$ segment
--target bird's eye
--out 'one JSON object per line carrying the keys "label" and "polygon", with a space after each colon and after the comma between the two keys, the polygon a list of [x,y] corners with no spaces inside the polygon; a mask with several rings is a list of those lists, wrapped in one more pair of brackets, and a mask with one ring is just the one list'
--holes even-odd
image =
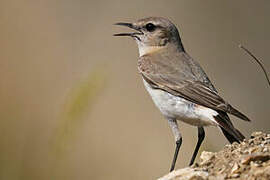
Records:
{"label": "bird's eye", "polygon": [[147,31],[152,32],[155,30],[156,26],[154,24],[150,23],[148,23],[148,25],[147,23],[145,27]]}

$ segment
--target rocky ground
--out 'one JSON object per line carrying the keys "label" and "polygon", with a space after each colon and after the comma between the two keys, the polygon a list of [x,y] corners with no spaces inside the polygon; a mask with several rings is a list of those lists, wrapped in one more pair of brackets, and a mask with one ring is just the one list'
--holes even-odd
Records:
{"label": "rocky ground", "polygon": [[221,180],[225,179],[250,180],[270,180],[270,134],[266,134],[261,132],[254,132],[251,136],[249,140],[246,140],[241,143],[242,144],[234,143],[230,145],[226,145],[223,150],[214,153],[212,152],[202,152],[200,157],[200,161],[191,167],[176,170],[161,178],[158,180]]}

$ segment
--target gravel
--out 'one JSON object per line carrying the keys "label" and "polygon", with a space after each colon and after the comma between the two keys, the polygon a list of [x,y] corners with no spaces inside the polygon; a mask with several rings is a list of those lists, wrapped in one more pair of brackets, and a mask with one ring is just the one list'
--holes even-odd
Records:
{"label": "gravel", "polygon": [[239,144],[238,143],[234,143],[230,145],[226,145],[221,151],[217,152],[207,152],[205,151],[201,153],[200,159],[199,163],[194,164],[193,166],[177,170],[176,170],[161,178],[158,180],[221,180],[226,179],[249,180],[270,180],[270,134],[266,134],[261,132],[253,132],[249,140],[245,140]]}

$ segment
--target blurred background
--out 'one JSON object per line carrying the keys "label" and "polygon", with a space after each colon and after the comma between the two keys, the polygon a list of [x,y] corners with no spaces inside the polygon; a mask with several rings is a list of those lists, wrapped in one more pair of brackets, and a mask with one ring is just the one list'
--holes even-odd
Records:
{"label": "blurred background", "polygon": [[[129,38],[112,37],[112,33],[127,32],[125,28],[113,26],[115,22],[131,22],[147,16],[161,16],[169,18],[177,25],[187,52],[201,64],[220,93],[224,98],[252,119],[250,124],[231,117],[234,123],[248,138],[253,131],[269,132],[270,125],[269,121],[270,93],[263,73],[250,57],[237,47],[242,44],[260,58],[269,72],[270,64],[269,58],[270,0],[254,1],[250,0],[228,1],[207,0],[203,1],[179,0],[166,1],[158,0],[142,0],[132,1],[116,0],[112,1],[60,0],[56,1],[28,0],[24,1],[14,0],[0,0],[0,7],[0,180],[71,179],[100,179],[155,179],[167,173],[174,153],[175,142],[167,122],[155,106],[143,86],[142,80],[137,70],[138,51],[135,42]],[[180,151],[177,166],[179,168],[187,166],[197,141],[197,128],[180,123],[183,139],[183,144]],[[220,150],[227,141],[218,129],[209,127],[206,131],[206,138],[201,149],[215,151]]]}

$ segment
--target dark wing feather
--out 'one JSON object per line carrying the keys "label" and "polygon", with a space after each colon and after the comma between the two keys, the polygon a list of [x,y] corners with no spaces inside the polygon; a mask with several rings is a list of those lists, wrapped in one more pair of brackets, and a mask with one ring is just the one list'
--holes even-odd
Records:
{"label": "dark wing feather", "polygon": [[[139,70],[145,80],[154,88],[161,89],[170,93],[176,96],[182,97],[196,104],[211,108],[215,110],[224,112],[229,113],[238,117],[246,121],[250,121],[249,118],[234,108],[220,97],[202,69],[195,61],[185,54],[176,58],[182,58],[180,62],[176,60],[172,63],[170,58],[162,56],[158,57],[154,57],[144,56],[140,57],[139,62]],[[160,61],[156,61],[155,59],[159,59],[161,58],[167,58]],[[185,72],[183,72],[181,68],[185,68]],[[193,63],[193,66],[190,66],[190,63]]]}

